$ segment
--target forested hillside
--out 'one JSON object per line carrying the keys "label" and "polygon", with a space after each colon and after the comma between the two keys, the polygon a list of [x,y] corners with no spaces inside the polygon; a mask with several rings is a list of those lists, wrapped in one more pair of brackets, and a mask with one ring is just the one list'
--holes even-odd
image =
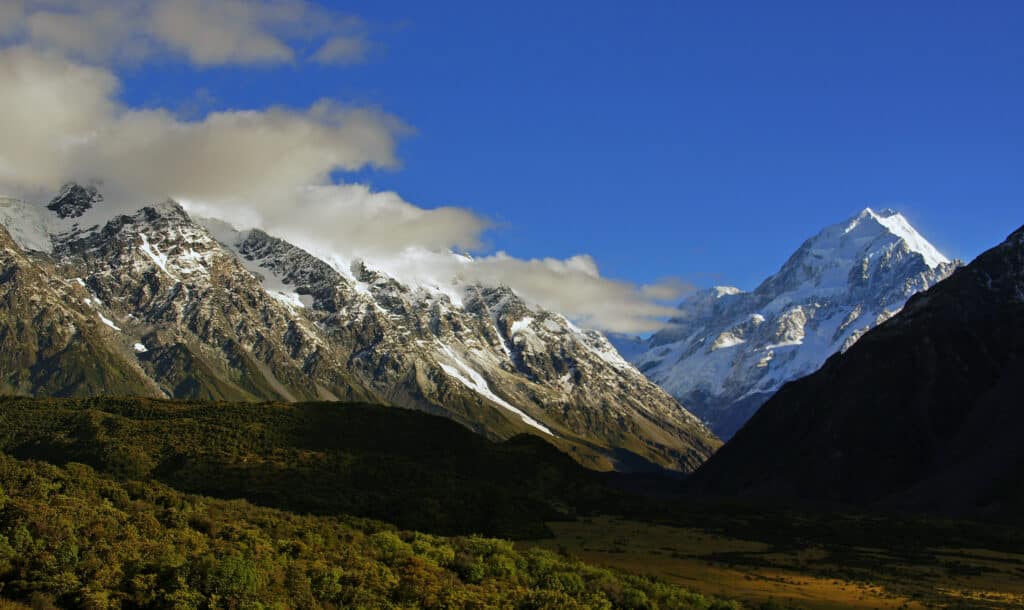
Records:
{"label": "forested hillside", "polygon": [[[563,556],[538,550],[517,553],[510,542],[473,536],[445,538],[399,530],[379,522],[347,517],[307,516],[252,505],[244,501],[224,501],[183,493],[151,480],[118,480],[79,463],[58,466],[0,455],[0,596],[37,608],[178,608],[507,608],[738,608],[653,580],[588,566]],[[0,608],[19,608],[23,606],[0,600]]]}
{"label": "forested hillside", "polygon": [[86,399],[66,400],[13,398],[0,400],[0,448],[16,457],[39,459],[58,464],[79,461],[126,480],[158,480],[179,490],[230,499],[243,498],[257,504],[301,513],[348,514],[384,520],[402,527],[442,534],[479,534],[524,538],[546,535],[544,521],[572,516],[592,508],[608,511],[616,506],[620,495],[609,486],[606,475],[587,470],[540,438],[523,435],[502,443],[492,442],[447,419],[409,410],[360,404],[318,403],[296,404],[246,404],[162,401],[145,399]]}

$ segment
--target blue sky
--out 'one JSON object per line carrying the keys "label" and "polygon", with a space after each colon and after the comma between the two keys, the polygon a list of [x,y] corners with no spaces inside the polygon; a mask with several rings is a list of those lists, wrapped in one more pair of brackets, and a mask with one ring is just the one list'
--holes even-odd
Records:
{"label": "blue sky", "polygon": [[486,236],[488,246],[522,257],[593,255],[603,274],[640,283],[677,275],[697,284],[730,283],[749,288],[778,267],[806,236],[867,206],[898,208],[947,255],[971,259],[1024,221],[1024,4],[1010,2],[700,3],[550,2],[345,2],[331,6],[364,19],[372,46],[365,63],[341,67],[304,64],[263,68],[199,68],[169,62],[123,72],[125,102],[199,110],[284,105],[303,107],[324,96],[378,107],[399,117],[416,130],[398,145],[402,168],[341,176],[391,190],[420,206],[455,205],[471,209],[498,223]]}
{"label": "blue sky", "polygon": [[[58,6],[50,0],[18,0],[0,7],[0,194],[44,202],[66,181],[101,182],[108,213],[136,210],[143,203],[173,196],[191,212],[269,231],[344,267],[359,258],[401,281],[458,294],[465,283],[505,284],[531,303],[565,314],[583,326],[618,332],[650,332],[664,325],[685,285],[731,284],[749,289],[777,269],[805,238],[866,208],[898,208],[947,255],[969,260],[1022,223],[1024,148],[1024,6],[1019,3],[745,2],[724,3],[644,2],[353,2],[325,4],[307,0],[85,0]],[[448,251],[468,248],[476,255],[472,265]]]}

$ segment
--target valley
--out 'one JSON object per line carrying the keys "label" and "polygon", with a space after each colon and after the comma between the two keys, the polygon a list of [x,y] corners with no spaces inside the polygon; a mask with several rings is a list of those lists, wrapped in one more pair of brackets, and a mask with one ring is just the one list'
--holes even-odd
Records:
{"label": "valley", "polygon": [[[288,573],[305,573],[314,585],[307,593],[323,604],[334,594],[398,603],[412,594],[422,607],[447,607],[454,595],[501,604],[528,597],[547,600],[538,607],[569,607],[585,593],[598,596],[579,607],[601,607],[598,598],[617,607],[658,608],[1007,608],[1024,602],[1024,531],[1017,522],[989,523],[921,516],[867,513],[844,509],[708,499],[687,493],[680,479],[667,476],[587,471],[541,438],[524,435],[496,444],[446,419],[409,410],[362,404],[181,402],[146,399],[6,399],[0,400],[0,572],[6,592],[20,596],[56,574],[43,563],[33,573],[17,554],[54,553],[65,538],[45,534],[66,518],[147,523],[147,535],[199,568],[177,563],[123,564],[133,578],[179,576],[179,588],[160,588],[160,596],[178,590],[204,596],[220,590],[267,599],[296,592]],[[94,571],[87,557],[125,563],[124,550],[142,542],[125,539],[114,547],[105,530],[89,529],[94,539],[76,539],[98,547],[66,565],[77,583],[101,588],[110,599],[127,604],[141,592],[136,584]],[[214,584],[222,553],[235,553],[266,574],[249,585]],[[335,578],[350,579],[362,569],[386,570],[384,580],[326,590],[321,559],[347,566]],[[535,571],[543,564],[584,579],[568,591]],[[62,593],[38,598],[73,606],[88,591],[69,581]],[[289,540],[303,541],[290,559],[272,554]],[[635,606],[622,597],[627,589],[643,592],[648,601]],[[208,540],[194,551],[170,549],[198,536]],[[24,536],[45,536],[28,553]]]}
{"label": "valley", "polygon": [[0,610],[1024,610],[1024,70],[1024,3],[706,2],[346,2],[322,0],[0,0]]}
{"label": "valley", "polygon": [[[170,202],[82,230],[76,222],[62,234],[48,218],[52,251],[20,221],[0,231],[4,276],[0,344],[7,346],[7,389],[26,396],[0,397],[0,443],[6,475],[0,539],[0,576],[11,595],[41,605],[79,606],[99,589],[113,607],[140,604],[137,579],[176,579],[180,586],[160,585],[154,594],[254,600],[301,594],[320,604],[395,606],[443,607],[495,603],[500,607],[771,608],[1000,608],[1024,604],[1024,530],[1020,530],[1015,396],[1024,228],[964,268],[933,260],[949,278],[901,300],[932,282],[906,238],[872,232],[866,240],[885,243],[888,268],[863,277],[902,288],[891,296],[894,309],[870,329],[846,325],[845,346],[818,371],[783,386],[721,450],[707,428],[622,359],[601,334],[582,331],[559,315],[528,307],[509,290],[469,286],[458,304],[355,264],[352,278],[299,248],[260,232],[233,233],[221,226],[196,224],[179,205]],[[47,558],[64,539],[46,532],[65,526],[69,509],[81,519],[149,519],[152,534],[180,556],[181,536],[207,536],[204,548],[222,550],[158,566],[135,565],[117,549],[105,555],[124,575],[98,575],[80,552],[60,570]],[[341,540],[293,561],[220,536],[246,527],[271,547],[283,545],[281,519]],[[344,564],[350,552],[368,562],[350,569],[392,573],[372,586],[340,583],[307,591],[294,580],[325,583],[318,561]],[[50,210],[87,219],[98,193],[70,187]],[[97,493],[121,497],[118,514],[94,515],[83,505],[47,513],[40,503],[76,503]],[[222,564],[221,552],[243,559],[253,580],[217,584],[240,567]],[[37,302],[40,289],[52,295],[28,327],[18,322]],[[910,265],[920,284],[877,279]],[[191,516],[169,518],[159,506],[169,501],[190,506]],[[551,408],[547,396],[597,405],[597,409]],[[765,334],[815,332],[811,321]],[[104,546],[111,541],[102,533],[73,543]],[[817,401],[847,384],[825,409]],[[744,345],[718,340],[714,353]],[[861,215],[850,232],[877,218]]]}
{"label": "valley", "polygon": [[[604,516],[549,524],[553,538],[517,543],[520,548],[540,547],[564,553],[587,562],[641,574],[651,574],[702,593],[735,598],[753,606],[774,603],[779,607],[804,608],[925,608],[948,607],[994,608],[1015,607],[1024,604],[1024,552],[999,545],[1000,550],[968,547],[950,548],[941,536],[920,540],[921,547],[888,544],[873,539],[861,545],[825,536],[785,541],[746,529],[740,534],[727,524],[709,529],[698,524],[682,527]],[[846,518],[835,518],[834,527],[849,527]]]}

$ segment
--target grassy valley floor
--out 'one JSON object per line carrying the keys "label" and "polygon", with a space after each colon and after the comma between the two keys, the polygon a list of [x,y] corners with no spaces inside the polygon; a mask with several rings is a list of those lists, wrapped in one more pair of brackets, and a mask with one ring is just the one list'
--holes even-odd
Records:
{"label": "grassy valley floor", "polygon": [[574,521],[548,523],[554,538],[521,542],[518,546],[523,549],[538,546],[572,556],[587,562],[641,574],[649,574],[708,595],[721,595],[741,600],[755,606],[775,602],[783,606],[801,608],[921,608],[944,607],[986,608],[1024,607],[1024,553],[935,546],[904,552],[879,546],[789,545],[734,537],[698,527],[673,527],[605,516]]}

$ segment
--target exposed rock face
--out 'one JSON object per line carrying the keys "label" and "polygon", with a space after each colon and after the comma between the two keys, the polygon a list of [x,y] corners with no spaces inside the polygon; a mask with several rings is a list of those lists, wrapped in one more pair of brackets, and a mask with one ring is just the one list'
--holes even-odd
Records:
{"label": "exposed rock face", "polygon": [[95,204],[103,201],[103,197],[94,186],[83,186],[76,184],[66,184],[59,193],[46,207],[61,218],[79,218]]}
{"label": "exposed rock face", "polygon": [[[501,439],[526,431],[546,437],[585,464],[605,468],[635,464],[636,457],[667,468],[689,471],[701,464],[720,443],[697,419],[622,358],[600,333],[578,329],[560,315],[530,307],[506,287],[466,286],[457,297],[424,287],[407,286],[359,261],[341,269],[262,231],[237,232],[212,223],[198,224],[173,201],[144,208],[132,214],[104,218],[93,208],[58,219],[44,208],[7,200],[0,208],[0,221],[6,225],[2,290],[12,296],[4,317],[14,328],[29,329],[40,342],[92,343],[93,366],[104,371],[116,362],[126,381],[115,393],[232,400],[369,400],[446,415],[479,432]],[[11,361],[2,360],[0,372],[13,391],[26,394],[87,395],[112,392],[102,384],[38,384],[18,373]],[[46,277],[53,291],[45,300],[60,304],[62,336],[55,325],[39,326],[27,304],[33,298],[36,277]],[[78,362],[56,360],[36,348],[21,358],[40,370],[76,370]],[[91,320],[95,337],[64,319]],[[11,280],[32,272],[33,281]]]}
{"label": "exposed rock face", "polygon": [[926,292],[913,296],[899,314],[866,334],[846,352],[831,358],[819,372],[784,386],[692,479],[692,488],[716,494],[766,496],[788,499],[829,501],[977,515],[996,514],[1019,517],[1024,501],[1024,444],[1020,440],[1024,416],[1024,226],[1005,241]]}
{"label": "exposed rock face", "polygon": [[58,396],[110,394],[157,394],[160,390],[147,376],[128,348],[96,312],[91,310],[92,296],[87,289],[75,282],[64,279],[48,257],[23,251],[11,238],[6,230],[0,227],[0,368],[0,394],[32,394]]}
{"label": "exposed rock face", "polygon": [[864,333],[896,313],[910,296],[946,278],[959,265],[946,259],[910,226],[902,216],[892,211],[877,212],[867,209],[849,220],[830,227],[804,243],[775,275],[768,278],[752,293],[729,287],[718,287],[696,293],[681,304],[671,327],[642,342],[623,342],[623,349],[643,372],[711,425],[722,438],[730,438],[768,398],[787,382],[816,371],[830,355],[850,348]]}

